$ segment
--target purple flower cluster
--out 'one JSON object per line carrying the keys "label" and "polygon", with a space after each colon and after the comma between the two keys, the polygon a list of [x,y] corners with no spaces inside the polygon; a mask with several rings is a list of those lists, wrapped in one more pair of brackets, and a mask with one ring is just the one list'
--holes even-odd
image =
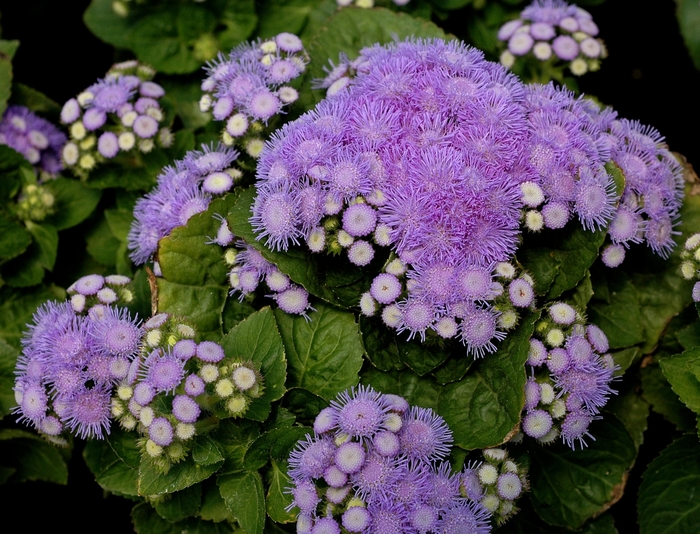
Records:
{"label": "purple flower cluster", "polygon": [[604,121],[599,120],[598,109],[582,97],[577,98],[568,90],[550,85],[531,84],[527,87],[526,96],[529,111],[528,118],[530,137],[528,141],[529,155],[527,163],[530,179],[521,184],[524,204],[529,208],[526,214],[526,226],[533,231],[537,231],[543,227],[553,229],[563,228],[573,215],[577,215],[584,228],[593,230],[604,228],[613,216],[617,199],[613,178],[606,172],[605,164],[611,158]]}
{"label": "purple flower cluster", "polygon": [[607,353],[609,346],[605,333],[593,324],[586,325],[582,315],[566,302],[556,302],[549,305],[547,317],[535,328],[537,335],[530,340],[530,349],[527,362],[531,375],[526,384],[524,414],[521,425],[523,433],[541,443],[551,443],[559,437],[574,450],[578,441],[583,448],[586,444],[585,437],[595,439],[588,431],[590,423],[597,418],[600,410],[607,402],[610,395],[616,393],[610,386],[617,368],[611,356]]}
{"label": "purple flower cluster", "polygon": [[[682,276],[687,280],[700,279],[700,232],[689,236],[685,243],[684,249],[681,253],[682,262],[681,269]],[[694,302],[700,302],[700,281],[696,281],[692,290],[692,297]]]}
{"label": "purple flower cluster", "polygon": [[[131,294],[123,278],[119,276],[103,278],[97,274],[80,278],[71,288],[72,300],[61,303],[51,301],[39,307],[33,317],[33,321],[22,340],[23,351],[17,361],[14,391],[18,406],[14,409],[20,420],[60,443],[62,432],[68,431],[81,438],[103,438],[110,428],[110,408],[112,388],[127,375],[131,363],[140,349],[142,332],[138,319],[133,319],[126,308],[114,306],[122,295],[127,302]],[[100,299],[109,293],[109,304]]]}
{"label": "purple flower cluster", "polygon": [[205,111],[211,110],[215,119],[227,122],[221,137],[227,146],[239,141],[253,157],[257,157],[263,143],[256,134],[260,132],[262,124],[266,124],[272,117],[282,112],[284,108],[297,100],[299,95],[296,89],[289,84],[305,71],[308,59],[301,40],[295,34],[281,33],[269,40],[244,43],[233,49],[227,57],[220,53],[218,58],[207,65],[206,69],[208,76],[202,83],[202,89],[205,93],[200,102],[200,110]]}
{"label": "purple flower cluster", "polygon": [[263,395],[263,379],[256,365],[226,356],[221,345],[211,341],[194,342],[195,330],[184,321],[165,313],[151,317],[142,327],[143,333],[140,351],[129,367],[128,372],[116,386],[111,403],[111,413],[124,429],[138,431],[143,437],[140,442],[144,455],[165,473],[172,464],[185,458],[191,449],[196,430],[195,425],[204,411],[213,413],[221,418],[243,416],[253,400]]}
{"label": "purple flower cluster", "polygon": [[601,39],[595,38],[600,31],[588,12],[574,5],[569,4],[561,0],[536,0],[522,11],[519,18],[508,22],[501,27],[497,36],[500,41],[507,42],[507,49],[501,54],[500,62],[508,68],[512,67],[519,57],[532,56],[538,61],[551,63],[566,62],[572,74],[579,76],[599,68],[600,59],[606,57],[607,52]]}
{"label": "purple flower cluster", "polygon": [[509,458],[507,450],[499,448],[492,448],[482,450],[483,462],[467,464],[461,474],[460,490],[462,495],[472,501],[479,503],[492,514],[493,520],[500,526],[517,513],[518,509],[515,503],[529,487],[525,469]]}
{"label": "purple flower cluster", "polygon": [[117,64],[110,69],[105,77],[89,87],[75,98],[68,100],[61,110],[61,122],[69,127],[70,139],[62,151],[63,162],[78,175],[87,176],[98,164],[116,157],[120,153],[130,153],[135,150],[148,154],[157,144],[166,148],[172,144],[173,136],[169,129],[161,125],[165,117],[158,100],[166,93],[161,86],[151,81],[155,73],[152,69],[133,60]]}
{"label": "purple flower cluster", "polygon": [[452,474],[449,463],[445,460],[451,449],[452,435],[445,421],[431,410],[409,405],[406,400],[398,396],[381,394],[370,387],[361,386],[339,394],[329,407],[321,410],[314,423],[314,436],[307,435],[290,454],[288,472],[294,484],[288,491],[294,498],[288,510],[298,509],[297,532],[306,534],[351,532],[369,534],[418,534],[459,532],[465,534],[483,534],[490,532],[489,513],[483,506],[461,495],[461,474]]}
{"label": "purple flower cluster", "polygon": [[232,268],[229,274],[229,280],[231,287],[231,294],[239,293],[241,299],[257,290],[262,281],[272,293],[267,295],[275,300],[279,308],[287,313],[306,316],[307,311],[312,310],[309,300],[308,292],[302,287],[294,283],[272,263],[268,261],[253,247],[242,241],[235,243],[236,248],[229,249],[232,253],[227,256],[229,264]]}
{"label": "purple flower cluster", "polygon": [[673,235],[680,233],[673,229],[680,221],[679,217],[684,191],[684,183],[681,164],[671,153],[659,132],[653,128],[628,119],[616,119],[614,112],[605,109],[599,116],[598,121],[608,127],[605,140],[610,146],[611,158],[623,171],[625,178],[625,187],[614,216],[608,228],[608,234],[613,244],[603,251],[603,261],[610,267],[615,267],[621,263],[630,244],[643,242],[661,257],[667,258],[675,245]]}
{"label": "purple flower cluster", "polygon": [[[168,235],[177,226],[185,225],[192,216],[206,210],[215,195],[223,195],[233,187],[235,179],[242,175],[241,171],[231,166],[239,154],[234,149],[219,145],[203,146],[201,151],[189,151],[182,160],[176,161],[174,166],[166,166],[158,177],[155,189],[137,201],[134,210],[134,219],[128,237],[128,244],[131,259],[137,264],[143,264],[150,260],[157,250],[159,240]],[[230,243],[232,239],[230,232],[226,233],[227,226],[223,226],[217,237],[212,241],[224,245]]]}
{"label": "purple flower cluster", "polygon": [[50,122],[38,116],[27,108],[22,106],[12,105],[7,108],[0,122],[0,144],[7,145],[21,154],[33,165],[51,175],[55,175],[62,170],[63,166],[61,162],[61,152],[67,140],[66,135]]}

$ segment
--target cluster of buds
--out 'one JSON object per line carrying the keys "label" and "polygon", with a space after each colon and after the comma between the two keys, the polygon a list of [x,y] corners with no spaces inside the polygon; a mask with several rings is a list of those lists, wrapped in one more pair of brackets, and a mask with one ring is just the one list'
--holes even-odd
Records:
{"label": "cluster of buds", "polygon": [[[294,283],[272,263],[266,260],[256,249],[242,241],[237,241],[235,246],[226,250],[224,256],[227,264],[231,269],[229,273],[229,280],[231,288],[231,294],[239,294],[241,300],[247,296],[253,294],[263,282],[270,292],[266,295],[274,299],[280,309],[287,313],[301,315],[307,318],[307,312],[313,309],[310,305],[308,292],[302,287]],[[222,225],[226,224],[224,219]]]}
{"label": "cluster of buds", "polygon": [[126,430],[135,430],[143,436],[139,441],[144,456],[150,459],[156,467],[165,472],[173,464],[185,458],[192,447],[202,413],[210,413],[219,418],[243,416],[253,400],[263,394],[263,380],[258,368],[250,362],[242,362],[226,356],[222,347],[213,341],[194,342],[195,331],[188,323],[168,314],[161,313],[148,320],[143,326],[143,340],[137,356],[132,362],[128,373],[117,386],[111,402],[111,414]]}
{"label": "cluster of buds", "polygon": [[461,475],[460,491],[465,498],[479,503],[492,514],[492,518],[496,525],[500,526],[517,513],[518,509],[515,503],[528,488],[529,484],[526,475],[526,469],[510,458],[507,451],[501,448],[490,448],[482,451],[484,461],[466,466]]}
{"label": "cluster of buds", "polygon": [[617,367],[612,358],[607,352],[610,346],[604,331],[592,324],[586,325],[584,318],[574,307],[564,302],[554,302],[548,306],[546,316],[535,326],[535,336],[531,339],[527,363],[530,373],[525,390],[525,404],[522,425],[523,433],[543,444],[553,443],[559,436],[570,448],[575,449],[577,440],[582,447],[586,445],[585,438],[596,439],[587,432],[590,424],[597,417],[600,410],[607,402],[610,395],[616,393],[609,385],[614,379],[614,373]]}
{"label": "cluster of buds", "polygon": [[51,175],[55,175],[62,170],[62,166],[60,154],[66,141],[66,135],[50,122],[38,116],[23,106],[12,105],[7,107],[0,123],[0,144],[7,145],[23,155],[25,159],[37,168]]}
{"label": "cluster of buds", "polygon": [[425,331],[417,328],[421,316],[440,316],[426,333],[446,339],[459,337],[471,354],[480,357],[497,349],[491,340],[500,340],[517,325],[520,317],[519,311],[533,308],[535,301],[533,281],[529,274],[520,270],[510,262],[500,262],[491,267],[471,266],[458,272],[444,267],[441,274],[453,281],[461,299],[455,300],[448,310],[429,310],[425,299],[411,293],[422,273],[408,270],[398,257],[392,257],[385,265],[381,273],[374,278],[369,291],[362,295],[360,303],[362,313],[367,316],[380,315],[385,325],[400,331],[421,332],[421,340],[426,340]]}
{"label": "cluster of buds", "polygon": [[[166,166],[158,176],[156,188],[136,202],[134,209],[134,219],[128,237],[128,245],[131,259],[137,264],[143,264],[152,259],[157,250],[159,240],[169,235],[175,227],[185,225],[191,217],[208,209],[210,203],[213,198],[228,193],[234,186],[234,182],[242,176],[242,172],[233,166],[233,162],[238,156],[238,151],[220,144],[203,146],[201,151],[189,151],[182,160],[176,161],[174,166]],[[224,245],[234,238],[222,219],[222,228],[212,242]],[[156,264],[156,275],[159,270]]]}
{"label": "cluster of buds", "polygon": [[81,177],[87,177],[96,166],[121,154],[148,153],[157,145],[168,147],[173,143],[173,136],[169,128],[163,125],[164,115],[158,99],[164,96],[164,88],[152,81],[156,71],[133,60],[114,65],[107,73],[105,77],[65,103],[61,112],[61,122],[68,126],[70,141],[63,147],[62,156],[64,164]]}
{"label": "cluster of buds", "polygon": [[54,205],[55,199],[54,195],[45,185],[39,184],[29,184],[22,187],[22,189],[16,200],[15,211],[16,215],[22,220],[40,222],[55,211]]}
{"label": "cluster of buds", "polygon": [[221,138],[226,145],[238,144],[243,147],[250,156],[257,157],[265,144],[260,135],[270,119],[299,98],[298,91],[289,84],[305,71],[308,59],[301,40],[291,33],[281,33],[270,39],[244,43],[233,49],[228,56],[221,54],[206,66],[207,77],[200,86],[205,93],[200,100],[200,108],[203,112],[211,110],[215,120],[226,122]]}
{"label": "cluster of buds", "polygon": [[[700,278],[700,233],[696,233],[689,237],[685,242],[684,249],[681,253],[682,262],[681,267],[682,276],[687,280],[694,280]],[[692,291],[692,297],[695,302],[700,302],[700,281],[696,281]]]}
{"label": "cluster of buds", "polygon": [[570,5],[560,0],[537,0],[522,11],[519,18],[508,22],[499,29],[498,40],[507,43],[507,49],[501,53],[500,61],[507,68],[513,67],[518,58],[531,57],[537,62],[547,62],[552,65],[566,65],[574,76],[580,76],[589,71],[597,71],[600,67],[600,60],[606,57],[607,52],[602,40],[597,37],[599,29],[588,12],[574,5]]}
{"label": "cluster of buds", "polygon": [[17,406],[13,411],[21,421],[36,428],[40,433],[56,443],[66,443],[63,433],[72,433],[81,438],[102,438],[110,429],[110,397],[115,384],[127,376],[131,363],[140,347],[142,331],[136,319],[132,319],[127,309],[116,305],[131,300],[130,279],[120,276],[89,275],[80,279],[69,288],[70,300],[59,303],[51,301],[41,306],[34,314],[33,320],[22,340],[22,353],[17,361],[14,391]]}
{"label": "cluster of buds", "polygon": [[452,433],[443,419],[432,410],[409,405],[403,397],[379,393],[369,387],[359,387],[339,394],[329,407],[321,410],[314,423],[314,436],[307,435],[290,454],[288,473],[294,485],[288,490],[294,498],[288,510],[298,509],[297,532],[307,534],[314,532],[352,533],[381,532],[462,532],[466,534],[484,534],[490,531],[490,513],[480,504],[460,494],[462,475],[451,473],[450,463],[445,460],[451,449]]}

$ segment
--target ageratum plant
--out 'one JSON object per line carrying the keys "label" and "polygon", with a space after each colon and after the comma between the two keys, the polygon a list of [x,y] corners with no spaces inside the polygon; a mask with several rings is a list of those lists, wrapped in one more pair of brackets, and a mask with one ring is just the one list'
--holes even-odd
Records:
{"label": "ageratum plant", "polygon": [[[67,87],[42,94],[22,84],[22,58],[14,41],[0,41],[0,72],[17,72],[13,84],[0,78],[0,174],[0,416],[0,485],[11,508],[37,478],[77,489],[74,474],[82,462],[106,499],[100,513],[139,533],[190,532],[408,533],[567,532],[692,532],[698,468],[696,352],[700,221],[693,172],[672,132],[601,89],[598,100],[586,80],[615,75],[619,28],[611,31],[605,6],[549,0],[521,3],[310,1],[293,6],[276,0],[180,2],[92,0],[83,20],[109,51],[84,83],[62,75]],[[54,529],[58,515],[47,511],[63,487],[50,485],[42,503]],[[687,17],[700,7],[680,2]]]}

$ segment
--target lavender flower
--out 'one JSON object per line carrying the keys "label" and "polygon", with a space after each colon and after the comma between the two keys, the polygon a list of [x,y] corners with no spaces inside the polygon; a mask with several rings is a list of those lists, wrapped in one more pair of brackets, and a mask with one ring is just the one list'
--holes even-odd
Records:
{"label": "lavender flower", "polygon": [[50,122],[38,116],[24,106],[10,105],[6,110],[0,122],[0,143],[9,146],[24,156],[26,160],[39,169],[51,175],[59,173],[63,167],[60,154],[67,140],[66,135]]}
{"label": "lavender flower", "polygon": [[61,151],[63,164],[79,176],[86,177],[100,164],[115,157],[120,153],[129,153],[135,148],[142,153],[148,153],[157,145],[168,147],[172,142],[172,135],[168,127],[162,125],[164,113],[157,99],[165,94],[161,86],[151,81],[156,72],[150,68],[133,60],[113,65],[106,75],[77,96],[67,101],[61,110],[61,122],[68,127],[70,138]]}
{"label": "lavender flower", "polygon": [[[134,210],[134,220],[128,236],[128,245],[131,252],[130,256],[136,264],[146,263],[156,252],[159,240],[168,235],[175,227],[186,224],[190,217],[207,209],[213,194],[221,194],[228,191],[217,187],[217,193],[211,193],[212,187],[204,188],[208,181],[222,182],[218,180],[209,180],[212,175],[216,178],[221,173],[227,173],[231,177],[241,172],[231,167],[238,154],[234,149],[219,145],[204,145],[200,151],[191,151],[181,160],[176,161],[174,166],[165,167],[159,176],[156,188],[137,201]],[[232,178],[229,184],[233,185]]]}
{"label": "lavender flower", "polygon": [[293,34],[283,33],[271,39],[244,43],[233,49],[227,57],[220,53],[217,59],[207,64],[206,70],[208,77],[202,82],[202,89],[205,93],[200,102],[201,111],[211,110],[215,120],[227,122],[222,134],[223,142],[229,146],[242,139],[243,146],[253,138],[252,134],[299,97],[296,89],[287,84],[304,72],[308,59],[301,40]]}
{"label": "lavender flower", "polygon": [[600,69],[600,60],[608,55],[602,40],[597,38],[598,29],[590,14],[583,9],[560,0],[535,0],[521,12],[519,18],[505,23],[498,31],[497,38],[507,47],[500,56],[501,63],[508,68],[533,59],[535,65],[540,62],[547,62],[548,66],[565,66],[577,77],[589,71],[594,71]]}
{"label": "lavender flower", "polygon": [[[294,497],[288,510],[299,509],[297,531],[314,532],[343,527],[347,532],[418,532],[422,533],[444,531],[483,534],[490,532],[489,511],[474,499],[467,500],[460,494],[461,474],[451,474],[449,462],[436,462],[450,453],[451,433],[444,421],[430,409],[411,407],[400,397],[378,393],[369,387],[361,386],[339,394],[329,407],[320,412],[314,424],[315,433],[304,438],[290,454],[288,472],[294,485],[286,490]],[[505,480],[502,485],[511,489],[516,485]]]}

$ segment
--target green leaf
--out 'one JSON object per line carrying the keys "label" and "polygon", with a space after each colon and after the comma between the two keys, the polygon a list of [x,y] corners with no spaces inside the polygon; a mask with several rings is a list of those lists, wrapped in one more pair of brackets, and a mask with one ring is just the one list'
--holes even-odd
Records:
{"label": "green leaf", "polygon": [[383,372],[367,366],[361,373],[361,382],[371,386],[376,390],[385,393],[397,394],[405,398],[410,404],[439,411],[438,406],[439,396],[442,391],[442,386],[427,376],[421,377],[407,369],[400,371]]}
{"label": "green leaf", "polygon": [[19,45],[19,41],[15,40],[11,41],[5,40],[0,40],[0,117],[4,113],[11,94],[13,73],[12,64],[12,59]]}
{"label": "green leaf", "polygon": [[136,505],[132,510],[131,515],[135,531],[139,534],[229,534],[234,532],[231,526],[227,522],[215,523],[198,519],[191,518],[173,523],[162,518],[153,508],[148,502],[143,502]]}
{"label": "green leaf", "polygon": [[700,522],[700,494],[697,490],[700,485],[700,446],[697,435],[685,435],[671,443],[658,457],[651,462],[643,476],[638,499],[638,520],[641,534],[689,534],[697,531],[697,527]]}
{"label": "green leaf", "polygon": [[[645,338],[645,334],[642,317],[640,297],[635,286],[627,275],[623,271],[607,272],[605,280],[606,286],[603,291],[610,296],[605,300],[599,299],[594,296],[588,307],[588,313],[589,321],[602,329],[606,334],[612,349],[629,347],[643,342]],[[604,293],[594,283],[594,294]]]}
{"label": "green leaf", "polygon": [[129,48],[129,37],[131,24],[129,20],[116,14],[112,8],[112,0],[93,0],[83,15],[83,21],[90,31],[101,40],[118,48]]}
{"label": "green leaf", "polygon": [[441,9],[448,10],[454,10],[459,9],[473,2],[470,0],[433,0],[436,7]]}
{"label": "green leaf", "polygon": [[47,184],[54,196],[55,213],[45,218],[45,223],[51,224],[59,231],[75,226],[85,220],[95,209],[102,195],[101,191],[87,187],[78,181],[59,177]]}
{"label": "green leaf", "polygon": [[525,319],[500,345],[496,353],[485,355],[463,379],[443,387],[439,399],[438,410],[453,431],[455,444],[465,449],[484,448],[501,444],[517,430],[520,420],[520,415],[524,405],[524,392],[526,380],[525,363],[529,349],[529,341],[539,314],[533,314]]}
{"label": "green leaf", "polygon": [[312,10],[317,9],[320,4],[324,3],[324,0],[270,0],[263,3],[259,6],[259,23],[257,32],[262,38],[274,36],[281,32],[289,32],[299,35],[307,24],[308,16]]}
{"label": "green leaf", "polygon": [[[219,23],[225,26],[224,30],[216,34],[219,40],[220,45],[220,49],[225,50],[231,49],[250,37],[257,25],[258,21],[258,17],[256,13],[256,3],[252,0],[227,0],[220,16]],[[260,6],[263,8],[268,5],[267,1]],[[275,18],[280,17],[281,13],[275,13]],[[294,30],[284,29],[284,31],[290,32]]]}
{"label": "green leaf", "polygon": [[700,346],[674,356],[660,359],[659,364],[665,376],[676,394],[685,405],[696,414],[700,414],[700,380],[698,375],[700,374]]}
{"label": "green leaf", "polygon": [[[142,459],[139,468],[138,490],[140,495],[159,495],[179,491],[204,480],[217,471],[224,463],[223,457],[219,461],[205,465],[197,464],[193,455],[178,463],[171,466],[167,473],[163,474],[149,459]],[[197,442],[205,438],[207,446],[214,442],[207,437],[196,437]]]}
{"label": "green leaf", "polygon": [[313,434],[313,429],[309,427],[301,427],[295,426],[291,427],[273,429],[261,435],[250,447],[246,452],[244,459],[244,465],[246,470],[252,471],[263,468],[269,461],[271,457],[271,450],[274,449],[274,455],[277,460],[286,460],[290,452],[299,440],[303,439],[308,434]]}
{"label": "green leaf", "polygon": [[121,243],[113,234],[103,213],[99,220],[94,222],[87,231],[85,236],[87,244],[86,250],[93,259],[99,263],[107,267],[115,267]]}
{"label": "green leaf", "polygon": [[132,210],[122,209],[108,209],[103,212],[107,222],[112,233],[117,239],[123,243],[127,243],[127,238],[134,218]]}
{"label": "green leaf", "polygon": [[308,390],[303,388],[290,388],[287,392],[284,398],[286,408],[301,422],[311,423],[322,409],[328,406],[328,402],[323,398]]}
{"label": "green leaf", "polygon": [[259,436],[260,432],[258,423],[248,420],[237,420],[227,419],[220,422],[219,427],[210,436],[222,450],[225,458],[225,463],[221,470],[220,474],[236,473],[245,470],[244,459],[247,451],[251,445]]}
{"label": "green leaf", "polygon": [[619,390],[617,394],[612,396],[606,405],[605,409],[615,414],[624,425],[634,442],[637,452],[644,440],[644,434],[648,426],[647,421],[650,407],[648,402],[637,393],[637,384],[622,383],[617,386],[613,383],[614,388]]}
{"label": "green leaf", "polygon": [[209,33],[214,29],[216,22],[213,16],[205,7],[185,5],[177,9],[170,6],[163,6],[158,9],[154,9],[137,20],[131,28],[129,39],[130,47],[141,61],[150,64],[157,70],[166,74],[186,74],[194,71],[201,67],[202,62],[194,57],[192,48],[195,37],[204,33]]}
{"label": "green leaf", "polygon": [[0,458],[4,466],[14,468],[14,472],[8,479],[12,482],[19,482],[31,480],[41,480],[66,485],[68,476],[68,467],[66,461],[60,450],[34,433],[12,429],[0,429]]}
{"label": "green leaf", "polygon": [[548,300],[556,299],[565,291],[575,287],[584,277],[590,267],[597,258],[599,249],[605,239],[605,231],[594,232],[583,230],[576,221],[572,221],[565,229],[554,232],[545,231],[535,235],[527,235],[526,240],[527,247],[522,249],[518,254],[518,259],[535,280],[535,290],[538,295],[545,295]]}
{"label": "green leaf", "polygon": [[0,261],[14,258],[25,252],[32,242],[31,236],[24,227],[19,222],[0,211]]}
{"label": "green leaf", "polygon": [[171,522],[176,522],[198,514],[201,506],[202,492],[201,484],[197,484],[185,489],[166,496],[153,502],[153,506],[158,514],[163,518]]}
{"label": "green leaf", "polygon": [[61,289],[54,286],[48,287],[43,286],[36,288],[19,290],[8,287],[0,288],[0,337],[18,350],[21,348],[20,340],[36,309],[47,300],[65,298],[65,292]]}
{"label": "green leaf", "polygon": [[14,372],[17,358],[19,354],[18,350],[8,344],[0,337],[0,419],[9,414],[11,409],[18,404],[16,403],[13,389],[15,380],[15,376]]}
{"label": "green leaf", "polygon": [[[181,119],[185,128],[192,129],[200,128],[212,121],[211,113],[205,113],[200,110],[199,103],[202,93],[200,86],[202,81],[198,78],[196,82],[187,83],[183,82],[182,77],[165,78],[161,84],[166,92],[164,98],[173,103],[177,113]],[[192,135],[192,131],[187,129],[188,135]],[[190,149],[194,149],[194,138],[192,137],[193,145]],[[181,134],[180,130],[176,135]]]}
{"label": "green leaf", "polygon": [[400,360],[398,342],[395,332],[388,328],[379,320],[375,318],[369,318],[362,315],[360,318],[360,327],[366,352],[369,360],[376,368],[382,371],[401,370],[407,366]]}
{"label": "green leaf", "polygon": [[269,486],[266,500],[268,516],[274,521],[278,523],[291,523],[295,521],[297,514],[286,510],[291,504],[293,499],[292,495],[285,490],[293,485],[291,480],[287,473],[287,466],[286,462],[277,462],[273,460],[271,463],[271,469],[269,475]]}
{"label": "green leaf", "polygon": [[650,403],[653,410],[675,425],[679,429],[685,431],[692,431],[695,427],[696,421],[693,412],[687,408],[673,391],[671,385],[666,378],[659,365],[648,365],[640,370],[641,377],[642,393],[644,399]]}
{"label": "green leaf", "polygon": [[319,303],[314,311],[309,314],[309,320],[299,316],[293,316],[279,310],[275,310],[275,315],[286,351],[288,363],[288,387],[300,387],[308,389],[326,399],[331,399],[339,392],[357,384],[359,379],[358,374],[363,362],[363,348],[358,326],[352,313],[341,311]]}
{"label": "green leaf", "polygon": [[[26,107],[36,113],[41,114],[58,116],[61,110],[61,106],[56,102],[41,92],[23,84],[14,82],[12,85],[12,100],[14,105],[21,105]],[[59,176],[57,179],[61,179]]]}
{"label": "green leaf", "polygon": [[696,68],[700,70],[700,36],[697,30],[700,25],[700,5],[692,0],[676,0],[677,7],[676,12],[681,35],[682,35],[691,57]]}
{"label": "green leaf", "polygon": [[169,236],[160,241],[158,255],[163,277],[158,279],[158,301],[159,311],[185,316],[195,324],[199,335],[206,339],[211,338],[218,339],[221,334],[221,316],[228,292],[226,283],[227,268],[223,258],[221,248],[217,245],[206,244],[209,236],[215,236],[220,224],[213,215],[227,213],[230,205],[235,201],[236,195],[230,194],[225,197],[211,202],[209,209],[190,218],[186,226],[181,226],[174,229]]}
{"label": "green leaf", "polygon": [[37,250],[37,261],[40,266],[47,270],[52,270],[54,266],[56,259],[58,247],[58,233],[55,227],[45,224],[39,224],[28,221],[26,223],[28,231],[32,234],[33,240]]}
{"label": "green leaf", "polygon": [[141,166],[136,166],[130,161],[119,161],[119,155],[111,161],[101,166],[91,172],[86,182],[85,182],[88,187],[96,189],[117,188],[124,189],[128,191],[146,191],[151,189],[155,185],[156,179],[156,174],[153,174]]}
{"label": "green leaf", "polygon": [[251,361],[259,367],[264,379],[264,391],[262,396],[252,402],[244,417],[248,418],[263,421],[268,417],[271,407],[271,403],[281,398],[285,394],[286,364],[284,347],[273,312],[268,308],[264,308],[248,317],[231,330],[220,342],[228,358],[242,362]]}
{"label": "green leaf", "polygon": [[221,462],[225,459],[218,447],[215,441],[206,435],[200,435],[195,441],[192,451],[192,458],[197,465],[207,466]]}
{"label": "green leaf", "polygon": [[205,520],[217,522],[224,521],[235,521],[235,519],[228,509],[220,493],[218,486],[212,480],[201,483],[204,487],[202,498],[202,502],[200,510],[200,517]]}
{"label": "green leaf", "polygon": [[[368,289],[371,279],[364,280],[362,269],[350,268],[341,259],[325,257],[321,258],[300,247],[293,247],[286,251],[274,252],[265,247],[263,243],[257,240],[250,223],[251,209],[255,196],[255,188],[250,188],[241,192],[240,197],[229,213],[227,218],[231,231],[257,250],[269,261],[273,263],[296,283],[301,285],[312,294],[330,303],[345,307],[351,307],[357,305],[357,296]],[[349,288],[352,298],[349,302],[337,293],[347,295]]]}
{"label": "green leaf", "polygon": [[134,496],[138,496],[138,471],[140,460],[140,452],[136,444],[136,438],[134,434],[114,427],[109,436],[104,440],[90,440],[86,443],[83,455],[86,464],[95,477],[96,482],[105,490],[116,494]]}
{"label": "green leaf", "polygon": [[580,450],[572,450],[562,444],[546,447],[535,447],[530,450],[531,464],[529,474],[531,486],[530,498],[535,510],[542,519],[552,525],[577,529],[588,519],[606,509],[622,495],[626,479],[626,472],[631,468],[636,456],[635,444],[624,426],[613,414],[605,413],[603,419],[592,423],[589,430],[596,440],[587,440],[588,446]]}
{"label": "green leaf", "polygon": [[245,472],[219,476],[217,482],[222,496],[228,508],[244,530],[249,534],[262,534],[266,516],[264,492],[261,478],[257,472]]}

